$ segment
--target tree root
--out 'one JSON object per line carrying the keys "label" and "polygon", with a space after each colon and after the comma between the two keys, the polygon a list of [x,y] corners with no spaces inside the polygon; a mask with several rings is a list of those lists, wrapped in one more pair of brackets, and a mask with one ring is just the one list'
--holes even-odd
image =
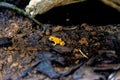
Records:
{"label": "tree root", "polygon": [[4,7],[15,11],[20,14],[21,14],[30,19],[38,25],[42,27],[43,27],[43,24],[41,23],[33,17],[25,12],[25,11],[19,8],[12,4],[5,2],[0,2],[0,7]]}

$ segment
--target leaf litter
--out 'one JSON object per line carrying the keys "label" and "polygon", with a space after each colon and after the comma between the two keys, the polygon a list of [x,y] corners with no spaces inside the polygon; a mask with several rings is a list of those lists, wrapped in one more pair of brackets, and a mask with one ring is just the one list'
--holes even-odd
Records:
{"label": "leaf litter", "polygon": [[[120,24],[111,25],[99,26],[89,25],[86,23],[80,24],[82,25],[68,26],[56,25],[48,24],[44,24],[44,29],[35,26],[35,25],[32,21],[27,18],[23,18],[23,17],[14,12],[9,10],[4,10],[6,11],[0,11],[0,54],[0,65],[1,63],[0,70],[0,79],[5,80],[11,79],[14,80],[21,79],[19,80],[33,79],[37,80],[39,79],[44,80],[46,79],[51,80],[56,80],[60,79],[71,80],[98,79],[98,80],[102,78],[104,80],[117,70],[120,69],[119,65],[120,59],[119,57],[120,53],[120,41],[119,37],[120,29]],[[49,36],[54,36],[61,39],[61,40],[65,42],[65,43],[64,47],[59,44],[53,45],[54,39],[53,42],[49,40]]]}

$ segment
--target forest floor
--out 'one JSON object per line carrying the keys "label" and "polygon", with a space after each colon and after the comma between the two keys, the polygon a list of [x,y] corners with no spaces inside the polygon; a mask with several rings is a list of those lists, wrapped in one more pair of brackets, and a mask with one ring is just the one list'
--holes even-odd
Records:
{"label": "forest floor", "polygon": [[36,24],[29,19],[13,11],[4,9],[0,11],[0,80],[57,80],[61,79],[66,80],[76,80],[84,78],[87,78],[84,80],[96,80],[101,78],[106,79],[107,79],[110,74],[119,69],[120,61],[120,24],[109,25],[101,26],[90,25],[86,23],[84,23],[80,25],[68,26],[45,24],[43,30],[40,26],[36,26]]}

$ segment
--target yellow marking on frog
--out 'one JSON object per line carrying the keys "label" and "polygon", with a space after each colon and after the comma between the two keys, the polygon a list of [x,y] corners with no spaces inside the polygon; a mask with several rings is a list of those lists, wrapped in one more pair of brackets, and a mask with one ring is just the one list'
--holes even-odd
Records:
{"label": "yellow marking on frog", "polygon": [[58,44],[62,46],[66,45],[65,44],[65,43],[62,39],[55,36],[51,36],[50,35],[49,40],[54,42],[53,46],[57,45]]}

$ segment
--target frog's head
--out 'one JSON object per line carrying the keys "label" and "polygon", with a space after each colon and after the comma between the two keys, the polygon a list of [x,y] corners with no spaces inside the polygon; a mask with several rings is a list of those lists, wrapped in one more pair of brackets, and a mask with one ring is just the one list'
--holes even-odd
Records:
{"label": "frog's head", "polygon": [[50,36],[49,39],[51,41],[55,40],[54,39],[54,36]]}

